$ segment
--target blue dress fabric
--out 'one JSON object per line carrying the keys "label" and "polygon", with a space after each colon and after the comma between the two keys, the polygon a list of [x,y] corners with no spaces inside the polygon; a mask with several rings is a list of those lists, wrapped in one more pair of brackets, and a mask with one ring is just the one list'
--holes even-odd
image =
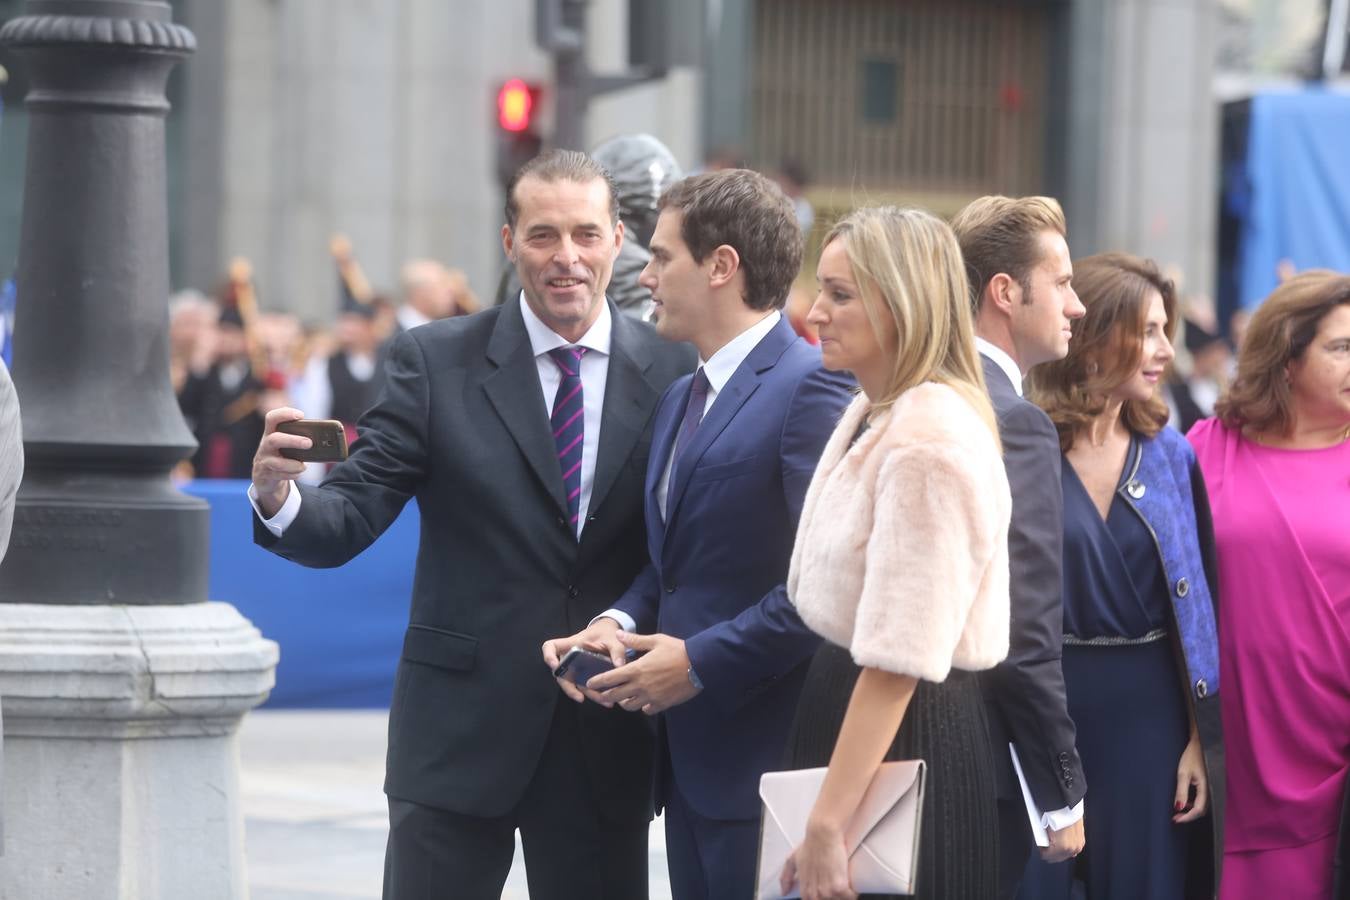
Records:
{"label": "blue dress fabric", "polygon": [[1062,467],[1064,503],[1064,671],[1069,712],[1077,727],[1077,745],[1091,789],[1085,800],[1086,848],[1077,859],[1051,865],[1033,855],[1018,900],[1068,900],[1086,895],[1087,900],[1183,900],[1186,888],[1186,862],[1192,826],[1173,824],[1177,764],[1189,738],[1189,722],[1172,633],[1172,620],[1168,583],[1153,531],[1121,495],[1139,447],[1133,440],[1120,481],[1104,521],[1067,458]]}

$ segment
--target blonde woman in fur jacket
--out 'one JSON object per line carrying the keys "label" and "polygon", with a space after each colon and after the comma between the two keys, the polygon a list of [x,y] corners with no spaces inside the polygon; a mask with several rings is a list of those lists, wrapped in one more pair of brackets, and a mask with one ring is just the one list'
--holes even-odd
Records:
{"label": "blonde woman in fur jacket", "polygon": [[788,592],[803,621],[827,640],[811,663],[788,749],[789,768],[830,766],[803,840],[780,877],[785,894],[795,886],[806,900],[852,899],[843,835],[877,767],[885,760],[923,758],[929,766],[916,897],[946,900],[984,900],[997,894],[997,826],[995,772],[983,703],[974,672],[992,667],[1007,655],[1009,638],[1008,532],[1011,502],[995,422],[974,343],[967,278],[956,239],[947,224],[923,210],[884,207],[856,211],[829,232],[817,271],[820,288],[808,319],[819,331],[825,367],[852,371],[861,388],[826,446],[805,500],[788,579]]}

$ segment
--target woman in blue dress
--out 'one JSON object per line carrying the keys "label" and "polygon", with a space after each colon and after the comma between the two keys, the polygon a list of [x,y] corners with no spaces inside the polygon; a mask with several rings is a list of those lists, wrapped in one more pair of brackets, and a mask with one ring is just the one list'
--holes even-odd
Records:
{"label": "woman in blue dress", "polygon": [[1080,880],[1088,900],[1179,900],[1213,896],[1217,883],[1213,837],[1206,826],[1221,822],[1222,771],[1217,702],[1218,680],[1217,640],[1212,591],[1212,531],[1204,485],[1189,446],[1180,434],[1164,426],[1169,414],[1158,392],[1173,354],[1175,291],[1152,262],[1123,254],[1102,254],[1075,263],[1074,286],[1087,311],[1074,325],[1068,358],[1032,371],[1031,394],[1057,424],[1064,458],[1064,671],[1069,711],[1077,726],[1077,743],[1090,789],[1085,801],[1086,847],[1077,859],[1055,865],[1032,860],[1019,896],[1024,900],[1068,900]]}

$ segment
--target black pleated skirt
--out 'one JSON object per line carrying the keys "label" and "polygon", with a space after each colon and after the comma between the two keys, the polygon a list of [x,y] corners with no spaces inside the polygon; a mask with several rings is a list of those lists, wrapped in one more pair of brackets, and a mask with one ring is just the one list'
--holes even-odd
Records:
{"label": "black pleated skirt", "polygon": [[[997,896],[998,841],[995,772],[984,703],[975,674],[954,669],[944,683],[919,682],[886,760],[924,759],[928,768],[922,827],[916,897],[932,900],[988,900]],[[826,642],[814,657],[807,676],[787,748],[786,768],[817,768],[828,765],[860,669],[846,650]]]}

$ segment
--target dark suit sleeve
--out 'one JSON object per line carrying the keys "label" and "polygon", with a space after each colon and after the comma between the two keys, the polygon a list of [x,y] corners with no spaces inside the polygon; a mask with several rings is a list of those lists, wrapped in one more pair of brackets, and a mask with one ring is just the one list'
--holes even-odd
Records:
{"label": "dark suit sleeve", "polygon": [[319,487],[292,484],[302,494],[300,512],[280,538],[274,537],[254,515],[254,542],[287,559],[311,567],[333,567],[343,565],[371,544],[396,518],[420,484],[426,472],[429,395],[427,368],[419,344],[409,333],[397,336],[389,358],[386,385],[378,402],[359,422],[360,437],[348,459],[337,465]]}
{"label": "dark suit sleeve", "polygon": [[1011,605],[1010,651],[1006,660],[984,676],[987,689],[1017,751],[1033,798],[1043,812],[1074,806],[1084,796],[1086,785],[1075,744],[1076,730],[1068,714],[1061,662],[1063,637],[1062,586],[1063,510],[1060,449],[1056,432],[1048,417],[1030,404],[1019,403],[1009,409],[1000,424],[1012,500],[1009,546]]}
{"label": "dark suit sleeve", "polygon": [[660,596],[659,580],[654,566],[648,562],[633,583],[612,607],[629,615],[634,620],[636,633],[649,634],[655,632],[657,628]]}
{"label": "dark suit sleeve", "polygon": [[[687,639],[685,644],[691,665],[704,686],[705,695],[727,713],[734,712],[761,689],[792,670],[815,651],[821,639],[802,622],[788,598],[785,585],[778,585],[732,620],[717,625]],[[820,368],[800,381],[790,404],[780,442],[780,460],[786,505],[795,527],[799,520],[806,493],[819,458],[851,396],[852,380]]]}

